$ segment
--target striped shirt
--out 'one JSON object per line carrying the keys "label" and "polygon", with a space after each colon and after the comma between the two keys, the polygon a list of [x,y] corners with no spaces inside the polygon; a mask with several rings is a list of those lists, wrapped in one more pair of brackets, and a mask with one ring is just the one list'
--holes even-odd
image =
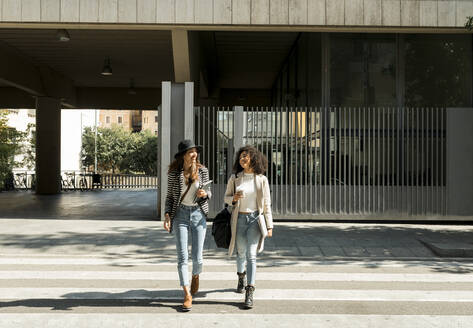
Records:
{"label": "striped shirt", "polygon": [[[181,190],[184,183],[184,176],[183,169],[179,170],[181,171],[174,170],[168,173],[168,186],[166,199],[165,206],[165,213],[169,214],[171,221],[171,231],[172,233],[173,221],[175,215],[180,204],[181,195],[182,191]],[[208,200],[211,196],[211,192],[209,190],[207,193],[207,198],[198,198],[197,202],[203,213],[207,216],[209,209],[208,204]],[[199,190],[203,184],[209,181],[209,176],[207,167],[201,166],[199,169]]]}

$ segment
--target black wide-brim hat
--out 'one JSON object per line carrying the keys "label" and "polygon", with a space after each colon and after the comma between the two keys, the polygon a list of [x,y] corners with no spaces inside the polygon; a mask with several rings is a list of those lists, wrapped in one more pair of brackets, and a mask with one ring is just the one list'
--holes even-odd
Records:
{"label": "black wide-brim hat", "polygon": [[198,145],[194,145],[196,144],[191,140],[187,139],[182,141],[181,141],[178,146],[178,152],[173,156],[176,158],[180,155],[184,153],[188,150],[194,148],[196,148],[198,153],[200,153],[202,150],[202,146]]}

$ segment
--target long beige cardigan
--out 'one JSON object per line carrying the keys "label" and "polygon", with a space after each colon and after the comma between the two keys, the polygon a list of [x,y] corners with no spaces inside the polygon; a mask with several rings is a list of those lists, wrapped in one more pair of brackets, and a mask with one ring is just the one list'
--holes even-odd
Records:
{"label": "long beige cardigan", "polygon": [[[267,229],[273,229],[273,222],[271,208],[271,199],[268,179],[263,175],[259,174],[255,174],[255,178],[258,210],[264,217],[264,221]],[[228,205],[232,206],[234,190],[238,188],[242,181],[243,172],[239,172],[236,177],[233,174],[228,181],[224,200]],[[229,246],[228,254],[231,256],[235,247],[237,223],[240,201],[238,201],[233,207],[231,222],[232,239]],[[262,234],[258,247],[258,252],[262,251],[264,247],[264,238]]]}

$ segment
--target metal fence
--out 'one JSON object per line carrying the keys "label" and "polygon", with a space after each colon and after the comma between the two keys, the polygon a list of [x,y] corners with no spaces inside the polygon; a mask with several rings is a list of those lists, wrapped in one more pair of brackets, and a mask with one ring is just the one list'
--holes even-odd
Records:
{"label": "metal fence", "polygon": [[156,176],[137,175],[129,174],[110,174],[101,174],[101,182],[102,188],[119,188],[123,189],[136,188],[157,188],[157,180],[158,180]]}
{"label": "metal fence", "polygon": [[[72,171],[63,171],[61,174],[61,186],[62,190],[74,190],[78,189],[82,190],[97,189],[122,189],[145,188],[157,189],[157,176],[151,176],[135,174],[121,174],[103,173],[99,174],[95,181],[92,173],[88,173]],[[35,175],[34,171],[15,171],[13,181],[13,189],[22,190],[35,189]]]}
{"label": "metal fence", "polygon": [[227,181],[231,174],[231,168],[233,156],[233,137],[234,115],[233,111],[229,108],[205,107],[196,108],[195,115],[195,140],[197,144],[204,145],[202,152],[200,155],[200,160],[209,170],[210,179],[213,181],[212,190],[213,195],[210,204],[210,214],[211,216],[221,208],[224,202],[223,200]]}
{"label": "metal fence", "polygon": [[35,185],[36,178],[35,173],[34,171],[23,171],[15,170],[14,172],[13,170],[13,175],[10,180],[8,177],[5,182],[5,186],[7,190],[13,189],[22,190],[34,189]]}
{"label": "metal fence", "polygon": [[[211,208],[216,211],[222,206],[225,183],[231,172],[231,162],[233,155],[233,144],[253,144],[267,156],[269,163],[267,175],[271,185],[273,211],[278,215],[369,216],[384,217],[398,215],[413,216],[446,215],[446,112],[444,108],[293,108],[272,107],[245,108],[239,123],[234,111],[227,108],[214,108],[202,107],[196,109],[196,140],[204,146],[202,161],[208,166],[215,183],[214,196]],[[236,140],[240,134],[242,141]]]}

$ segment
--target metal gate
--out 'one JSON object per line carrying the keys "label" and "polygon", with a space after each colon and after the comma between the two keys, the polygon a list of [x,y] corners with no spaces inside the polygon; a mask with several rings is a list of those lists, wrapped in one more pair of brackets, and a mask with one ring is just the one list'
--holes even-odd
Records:
{"label": "metal gate", "polygon": [[277,215],[307,217],[319,216],[346,217],[356,216],[381,218],[385,217],[446,215],[446,112],[444,108],[298,108],[264,107],[240,108],[243,115],[235,115],[239,111],[231,108],[201,107],[196,109],[196,141],[205,146],[201,159],[208,168],[214,182],[212,210],[215,211],[222,207],[226,181],[230,175],[234,151],[233,145],[250,144],[255,145],[267,156],[269,164],[267,175],[271,185],[273,211]]}

